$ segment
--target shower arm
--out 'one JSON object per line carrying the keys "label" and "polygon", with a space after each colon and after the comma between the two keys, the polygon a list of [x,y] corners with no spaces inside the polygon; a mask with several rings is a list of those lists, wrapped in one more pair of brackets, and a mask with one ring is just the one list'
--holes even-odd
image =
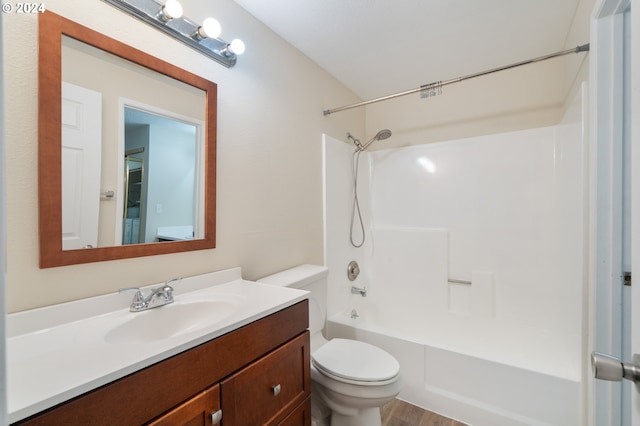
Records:
{"label": "shower arm", "polygon": [[378,136],[376,134],[376,136],[366,143],[366,144],[359,146],[358,147],[359,150],[362,151],[366,150],[367,147],[375,141],[378,140]]}
{"label": "shower arm", "polygon": [[358,107],[365,106],[370,104],[395,98],[419,92],[423,90],[436,87],[440,87],[470,79],[513,68],[538,62],[557,57],[575,53],[588,52],[590,48],[589,43],[565,50],[528,60],[523,61],[500,67],[444,81],[440,81],[420,86],[420,87],[397,93],[369,100],[345,106],[324,110],[322,114],[326,116],[333,113],[347,110]]}
{"label": "shower arm", "polygon": [[[361,151],[364,150],[364,149],[359,139],[356,138],[348,132],[347,133],[347,138],[353,141],[354,145],[356,145],[357,149]],[[367,143],[367,145],[372,142],[373,141],[371,141]]]}

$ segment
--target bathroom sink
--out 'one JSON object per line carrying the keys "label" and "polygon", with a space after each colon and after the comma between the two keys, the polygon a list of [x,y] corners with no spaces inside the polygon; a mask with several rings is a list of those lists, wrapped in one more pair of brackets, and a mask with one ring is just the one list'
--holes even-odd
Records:
{"label": "bathroom sink", "polygon": [[129,313],[130,319],[108,331],[105,335],[105,341],[112,344],[144,343],[171,338],[210,326],[230,316],[241,303],[243,298],[235,297],[228,297],[219,296],[213,299],[190,301],[177,301],[173,303],[141,312]]}
{"label": "bathroom sink", "polygon": [[[173,303],[138,312],[129,312],[134,295],[116,292],[15,313],[7,315],[7,392],[9,420],[11,424],[48,409],[64,401],[70,400],[121,378],[267,317],[306,299],[307,292],[290,288],[260,284],[242,279],[241,268],[233,268],[184,278],[174,286]],[[146,296],[163,283],[154,283],[141,289]]]}

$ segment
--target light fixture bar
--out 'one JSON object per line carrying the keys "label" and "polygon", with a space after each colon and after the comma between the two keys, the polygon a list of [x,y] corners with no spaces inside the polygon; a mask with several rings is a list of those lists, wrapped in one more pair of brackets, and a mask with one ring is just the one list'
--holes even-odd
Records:
{"label": "light fixture bar", "polygon": [[198,31],[199,25],[185,17],[175,18],[164,22],[157,16],[163,5],[154,0],[102,0],[153,26],[221,64],[228,68],[233,67],[237,61],[237,56],[232,50],[228,49],[229,43],[219,38],[204,38],[200,40],[193,39],[192,35]]}

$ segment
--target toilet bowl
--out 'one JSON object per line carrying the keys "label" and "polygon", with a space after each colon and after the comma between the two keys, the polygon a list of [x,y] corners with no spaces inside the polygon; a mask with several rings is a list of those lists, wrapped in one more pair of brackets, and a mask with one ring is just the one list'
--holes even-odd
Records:
{"label": "toilet bowl", "polygon": [[395,358],[383,350],[368,343],[347,339],[336,339],[326,340],[322,334],[326,316],[326,293],[328,268],[314,265],[300,265],[300,266],[257,280],[262,283],[299,288],[309,291],[309,303],[311,344],[312,414],[312,424],[318,426],[377,426],[381,424],[380,407],[397,396],[401,387],[399,364]]}

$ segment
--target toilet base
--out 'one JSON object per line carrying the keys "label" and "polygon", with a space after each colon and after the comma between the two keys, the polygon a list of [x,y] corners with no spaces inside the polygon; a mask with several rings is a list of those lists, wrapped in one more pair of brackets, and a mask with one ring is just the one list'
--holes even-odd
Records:
{"label": "toilet base", "polygon": [[380,409],[375,407],[360,409],[358,415],[343,415],[336,412],[332,412],[319,401],[312,399],[312,426],[381,426],[381,416]]}
{"label": "toilet base", "polygon": [[[320,413],[320,409],[327,409],[322,413],[331,413],[329,426],[381,426],[381,416],[380,407],[387,403],[399,394],[401,383],[399,376],[391,383],[378,386],[356,386],[336,381],[321,374],[312,365],[311,369],[312,387],[312,417],[316,406],[316,413]],[[316,416],[316,425],[322,425],[321,419]],[[324,385],[332,386],[330,388]]]}
{"label": "toilet base", "polygon": [[371,407],[369,408],[363,408],[359,409],[359,414],[355,416],[348,416],[335,412],[331,413],[331,419],[330,426],[381,426],[381,418],[380,409],[377,407]]}
{"label": "toilet base", "polygon": [[311,398],[311,420],[312,418],[311,426],[330,426],[330,422],[331,410],[320,400],[318,398],[317,392],[312,391]]}

